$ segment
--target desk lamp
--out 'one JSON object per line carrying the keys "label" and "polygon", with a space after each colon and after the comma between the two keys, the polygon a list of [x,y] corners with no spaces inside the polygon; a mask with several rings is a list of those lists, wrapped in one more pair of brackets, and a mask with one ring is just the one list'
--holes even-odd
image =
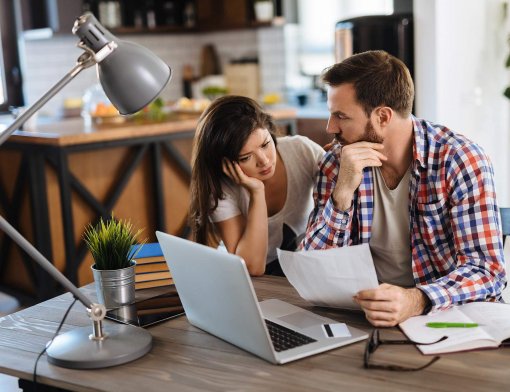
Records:
{"label": "desk lamp", "polygon": [[[121,114],[131,114],[143,108],[158,96],[171,77],[171,68],[149,50],[136,44],[120,40],[103,27],[91,13],[86,13],[75,20],[72,32],[80,38],[77,46],[84,50],[71,71],[14,121],[0,136],[0,145],[31,116],[84,69],[96,65],[99,80],[107,96]],[[101,325],[106,313],[105,306],[91,301],[14,228],[0,215],[0,229],[6,234],[46,271],[86,307],[88,315],[92,321],[92,330],[88,327],[77,328],[57,336],[47,348],[48,361],[55,365],[69,368],[82,369],[102,368],[126,363],[144,355],[152,348],[152,335],[142,328],[121,324]]]}

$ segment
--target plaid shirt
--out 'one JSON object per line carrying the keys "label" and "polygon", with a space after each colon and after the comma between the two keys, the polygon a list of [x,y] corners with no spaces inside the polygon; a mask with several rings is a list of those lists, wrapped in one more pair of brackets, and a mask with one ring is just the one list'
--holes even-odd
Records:
{"label": "plaid shirt", "polygon": [[[452,305],[473,301],[499,299],[506,282],[500,227],[491,163],[480,147],[461,135],[455,133],[447,128],[413,117],[414,127],[413,161],[409,189],[409,220],[412,249],[412,268],[415,285],[429,297],[433,310],[446,308]],[[339,169],[340,146],[336,145],[322,159],[314,193],[315,206],[310,216],[306,234],[301,245],[303,249],[324,249],[370,242],[373,213],[373,181],[371,168],[364,168],[362,181],[353,198],[350,210],[342,211],[335,208],[330,196],[334,189]]]}

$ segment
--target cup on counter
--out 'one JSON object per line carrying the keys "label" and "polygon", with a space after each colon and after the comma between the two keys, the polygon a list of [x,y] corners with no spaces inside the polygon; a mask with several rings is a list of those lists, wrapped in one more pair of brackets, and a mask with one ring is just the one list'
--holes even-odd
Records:
{"label": "cup on counter", "polygon": [[296,97],[298,105],[301,106],[306,106],[308,102],[308,96],[305,94],[298,94]]}
{"label": "cup on counter", "polygon": [[[37,129],[37,120],[38,114],[37,112],[33,114],[27,119],[25,121],[21,127],[22,130],[27,131],[29,132],[34,131]],[[11,108],[10,111],[14,119],[15,119],[22,115],[28,108],[26,107],[18,107],[14,108]]]}

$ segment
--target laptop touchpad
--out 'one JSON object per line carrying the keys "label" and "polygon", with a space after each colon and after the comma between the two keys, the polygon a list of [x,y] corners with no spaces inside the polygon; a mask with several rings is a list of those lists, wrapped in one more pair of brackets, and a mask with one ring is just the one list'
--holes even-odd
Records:
{"label": "laptop touchpad", "polygon": [[313,326],[319,325],[323,323],[323,320],[319,318],[304,312],[298,312],[292,313],[279,318],[279,320],[297,327],[303,329]]}

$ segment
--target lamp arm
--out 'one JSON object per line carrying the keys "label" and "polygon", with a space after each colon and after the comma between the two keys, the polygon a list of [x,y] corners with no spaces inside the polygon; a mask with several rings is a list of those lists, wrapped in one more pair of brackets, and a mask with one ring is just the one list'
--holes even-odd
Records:
{"label": "lamp arm", "polygon": [[16,118],[14,122],[0,134],[0,146],[9,138],[12,133],[18,129],[34,114],[47,102],[72,80],[83,70],[95,64],[93,53],[85,52],[79,57],[76,65],[59,81],[38,100],[20,115]]}
{"label": "lamp arm", "polygon": [[[90,312],[92,309],[92,315],[97,314],[102,312],[96,310],[96,304],[91,301],[49,261],[29,242],[11,225],[0,215],[0,229],[13,240],[47,272],[57,281],[75,296]],[[75,66],[59,81],[38,100],[25,111],[7,128],[0,135],[0,145],[15,131],[20,127],[49,100],[54,96],[83,70],[90,67],[96,63],[93,52],[89,51],[85,51],[79,57]]]}
{"label": "lamp arm", "polygon": [[[87,13],[77,19],[73,28],[73,33],[80,37],[79,47],[84,50],[73,69],[13,122],[10,126],[0,133],[0,145],[56,94],[84,69],[97,64],[106,64],[101,61],[118,49],[121,56],[114,56],[118,59],[105,68],[116,75],[119,68],[127,68],[128,73],[121,72],[124,77],[120,79],[113,77],[113,83],[107,84],[112,76],[100,79],[103,87],[107,86],[116,92],[114,105],[117,109],[122,108],[123,112],[130,113],[147,104],[164,87],[171,77],[171,69],[151,52],[128,43],[120,44],[115,41],[115,37],[103,27],[91,13]],[[104,332],[102,323],[106,315],[105,305],[92,302],[8,222],[0,214],[0,229],[57,281],[85,306],[88,315],[93,322],[93,330],[91,335],[87,327],[77,328],[54,337],[46,348],[49,363],[59,366],[80,369],[94,369],[117,365],[132,361],[146,354],[152,348],[152,335],[142,328],[128,325],[107,325]],[[124,102],[125,94],[124,81],[127,75],[136,80],[141,79],[142,83],[130,84],[131,90],[141,89],[146,93],[141,95],[141,99]],[[142,60],[131,64],[136,59]]]}
{"label": "lamp arm", "polygon": [[93,304],[74,284],[70,281],[49,261],[10,224],[0,215],[0,230],[6,234],[47,272],[58,282],[74,295],[86,308],[91,309]]}

